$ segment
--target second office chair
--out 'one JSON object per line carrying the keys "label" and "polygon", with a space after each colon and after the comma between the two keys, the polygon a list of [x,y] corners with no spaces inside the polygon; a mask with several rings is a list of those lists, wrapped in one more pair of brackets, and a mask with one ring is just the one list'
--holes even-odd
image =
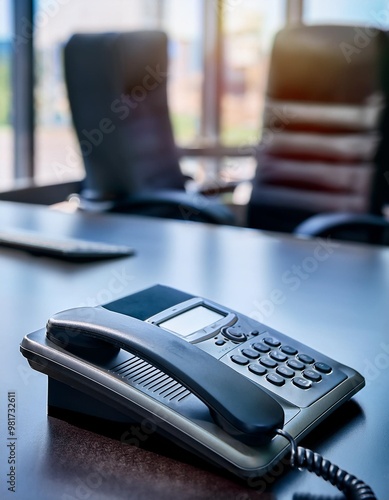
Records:
{"label": "second office chair", "polygon": [[161,31],[141,31],[124,33],[74,34],[66,45],[64,53],[65,76],[73,121],[82,154],[86,174],[81,193],[81,206],[90,210],[104,210],[227,224],[234,224],[233,216],[227,208],[214,200],[185,192],[185,177],[181,171],[169,113],[167,97],[167,36]]}

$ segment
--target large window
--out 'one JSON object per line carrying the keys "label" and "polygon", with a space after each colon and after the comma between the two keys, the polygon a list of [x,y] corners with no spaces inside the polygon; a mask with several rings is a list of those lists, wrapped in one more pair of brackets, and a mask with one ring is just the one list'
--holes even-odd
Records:
{"label": "large window", "polygon": [[[182,162],[183,169],[201,181],[217,177],[228,181],[248,179],[253,175],[255,164],[253,158],[243,158],[260,141],[263,107],[271,45],[275,32],[290,20],[302,20],[307,23],[329,23],[372,24],[384,28],[389,27],[389,0],[383,0],[248,0],[87,0],[18,0],[19,3],[33,1],[35,15],[31,27],[34,33],[35,95],[35,151],[34,178],[39,183],[62,182],[84,176],[82,161],[77,142],[73,131],[63,76],[62,55],[64,45],[71,33],[155,28],[165,30],[169,37],[169,103],[176,141],[185,153]],[[0,190],[14,177],[11,99],[12,17],[11,8],[18,2],[9,0],[0,0]]]}
{"label": "large window", "polygon": [[[169,37],[169,102],[176,141],[179,146],[241,146],[259,141],[261,116],[269,50],[274,32],[285,22],[285,0],[272,1],[262,0],[229,1],[183,0],[101,0],[93,2],[93,10],[90,9],[90,0],[78,0],[74,2],[57,2],[56,9],[49,9],[53,1],[38,0],[36,4],[35,43],[37,85],[35,94],[36,108],[36,149],[35,176],[38,182],[59,182],[83,176],[82,162],[72,128],[62,71],[62,50],[65,42],[72,33],[79,32],[157,28],[165,30]],[[209,111],[206,100],[213,75],[207,75],[208,70],[220,64],[221,89],[212,98],[220,102],[220,125],[215,128],[203,122],[209,118],[203,114]],[[190,161],[182,161],[183,168],[202,181],[207,164],[197,159]],[[221,40],[222,44],[221,54],[211,53],[211,61],[205,61],[211,44]],[[234,161],[234,173],[248,178],[252,173],[253,165],[248,169],[238,170]]]}

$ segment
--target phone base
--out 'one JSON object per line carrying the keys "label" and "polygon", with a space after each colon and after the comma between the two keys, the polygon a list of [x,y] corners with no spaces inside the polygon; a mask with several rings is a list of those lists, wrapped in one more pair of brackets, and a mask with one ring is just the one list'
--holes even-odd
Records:
{"label": "phone base", "polygon": [[[159,433],[145,421],[136,416],[132,418],[88,395],[48,376],[48,405],[47,410],[48,416],[60,419],[70,424],[112,439],[117,440],[124,444],[146,449],[164,456],[199,467],[204,467],[204,460],[208,461],[208,466],[220,470],[220,465],[210,462],[208,457],[200,456],[182,442],[173,442]],[[152,440],[148,438],[152,435]]]}
{"label": "phone base", "polygon": [[85,393],[71,387],[48,376],[48,415],[65,420],[75,420],[78,415],[80,420],[92,419],[99,419],[114,424],[131,424],[137,422],[136,418],[132,419],[130,416],[126,415],[106,404]]}

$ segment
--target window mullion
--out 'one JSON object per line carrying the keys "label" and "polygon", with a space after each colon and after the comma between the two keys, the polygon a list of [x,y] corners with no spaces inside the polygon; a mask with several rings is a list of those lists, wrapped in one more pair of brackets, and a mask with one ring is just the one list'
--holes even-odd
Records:
{"label": "window mullion", "polygon": [[34,174],[34,106],[33,97],[34,93],[33,62],[33,0],[14,0],[14,30],[12,72],[12,77],[13,95],[12,99],[13,109],[12,117],[14,129],[14,176],[16,179],[25,178],[33,178]]}
{"label": "window mullion", "polygon": [[304,0],[287,0],[287,11],[286,20],[287,24],[293,24],[302,23],[303,21]]}
{"label": "window mullion", "polygon": [[212,1],[203,0],[203,17],[204,21],[203,42],[203,55],[204,73],[202,100],[202,111],[201,132],[202,138],[207,145],[214,145],[220,142],[221,93],[222,87],[222,14],[223,2],[218,0]]}

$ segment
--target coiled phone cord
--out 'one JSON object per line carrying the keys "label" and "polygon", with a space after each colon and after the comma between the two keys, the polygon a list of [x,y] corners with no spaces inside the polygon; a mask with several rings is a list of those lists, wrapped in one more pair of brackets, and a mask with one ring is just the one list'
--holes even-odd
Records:
{"label": "coiled phone cord", "polygon": [[287,439],[291,445],[291,457],[290,461],[292,468],[306,469],[329,482],[345,494],[346,498],[353,500],[377,500],[375,495],[371,488],[361,480],[341,469],[320,455],[308,449],[298,446],[292,436],[281,428],[275,432]]}

